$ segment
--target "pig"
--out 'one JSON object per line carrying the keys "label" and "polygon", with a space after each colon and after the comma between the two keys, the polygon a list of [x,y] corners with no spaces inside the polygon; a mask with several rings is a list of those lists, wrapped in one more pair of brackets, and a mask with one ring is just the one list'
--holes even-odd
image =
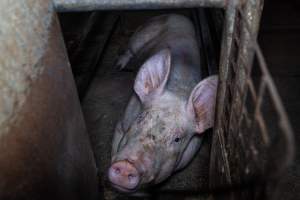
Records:
{"label": "pig", "polygon": [[[142,63],[135,78],[132,96],[123,115],[117,124],[113,138],[111,164],[108,170],[108,178],[113,187],[123,192],[135,192],[139,189],[159,183],[165,180],[173,173],[187,166],[199,149],[203,138],[202,133],[214,126],[214,114],[218,79],[216,75],[201,80],[200,56],[193,25],[189,19],[183,16],[173,14],[154,17],[136,31],[130,39],[127,51],[121,56],[118,62],[121,68],[127,68],[129,63]],[[133,60],[139,60],[139,62],[130,62]]]}

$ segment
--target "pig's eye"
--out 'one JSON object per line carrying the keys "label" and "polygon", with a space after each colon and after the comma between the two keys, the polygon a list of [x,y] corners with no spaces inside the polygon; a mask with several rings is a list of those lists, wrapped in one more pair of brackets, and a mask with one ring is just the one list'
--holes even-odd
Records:
{"label": "pig's eye", "polygon": [[174,140],[175,142],[179,142],[180,140],[179,136],[178,138],[177,136]]}

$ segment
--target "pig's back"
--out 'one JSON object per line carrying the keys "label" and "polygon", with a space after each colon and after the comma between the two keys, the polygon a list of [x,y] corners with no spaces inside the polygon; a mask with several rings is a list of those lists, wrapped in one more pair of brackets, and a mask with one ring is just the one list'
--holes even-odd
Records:
{"label": "pig's back", "polygon": [[200,63],[200,57],[198,45],[195,32],[194,27],[191,21],[187,18],[183,16],[179,15],[169,15],[169,16],[163,31],[154,42],[154,46],[153,53],[161,49],[165,48],[169,48],[171,52],[171,69],[167,85],[167,89],[177,95],[185,99],[189,96],[191,91],[195,85],[199,82],[201,78]]}
{"label": "pig's back", "polygon": [[163,15],[152,18],[137,30],[130,40],[129,45],[132,52],[138,55],[135,59],[138,67],[149,58],[157,52],[168,47],[171,52],[171,69],[166,89],[185,99],[187,98],[195,85],[199,82],[201,77],[200,66],[200,57],[194,27],[191,21],[187,17],[180,15],[172,14],[170,15]]}

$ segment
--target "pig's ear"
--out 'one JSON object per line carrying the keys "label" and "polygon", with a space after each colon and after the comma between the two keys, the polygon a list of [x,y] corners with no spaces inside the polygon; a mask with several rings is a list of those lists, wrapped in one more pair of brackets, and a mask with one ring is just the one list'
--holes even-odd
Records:
{"label": "pig's ear", "polygon": [[166,84],[170,70],[171,60],[171,55],[169,49],[165,49],[160,51],[153,56],[148,59],[142,66],[137,75],[134,86],[134,89],[137,94],[142,102],[145,102],[162,93]]}
{"label": "pig's ear", "polygon": [[207,78],[203,80],[195,86],[189,98],[187,105],[187,109],[190,115],[194,118],[196,131],[199,134],[212,127],[213,127],[214,123],[215,104],[216,100],[216,96],[218,81],[218,77],[215,75]]}

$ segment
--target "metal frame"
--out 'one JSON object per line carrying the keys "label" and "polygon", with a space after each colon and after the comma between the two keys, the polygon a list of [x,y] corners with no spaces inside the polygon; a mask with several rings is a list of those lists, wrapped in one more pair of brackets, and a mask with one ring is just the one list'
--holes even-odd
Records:
{"label": "metal frame", "polygon": [[[218,90],[214,134],[211,154],[210,173],[210,183],[211,187],[221,187],[225,185],[240,185],[249,182],[259,181],[261,182],[265,181],[270,177],[278,177],[281,173],[292,160],[294,151],[293,134],[288,118],[281,101],[259,46],[256,40],[263,6],[263,0],[249,0],[243,5],[238,5],[235,0],[231,0],[227,6],[225,20],[220,61],[219,78],[219,86]],[[273,121],[274,125],[279,124],[278,132],[274,133],[268,129],[273,128],[267,125],[262,106],[266,106],[267,101],[265,95],[268,92],[272,106],[275,111],[273,114],[278,116],[278,121]],[[255,65],[261,72],[258,89],[255,88],[255,84],[250,72]],[[274,154],[278,148],[285,153],[278,156],[274,162],[271,157],[270,152]],[[280,138],[281,146],[276,145],[276,141],[271,140],[272,137]],[[248,97],[254,104],[252,109],[246,103]],[[252,63],[255,55],[258,62]],[[260,138],[260,141],[255,141],[254,137]],[[247,125],[243,124],[246,120]],[[272,166],[275,170],[270,169]]]}
{"label": "metal frame", "polygon": [[[266,153],[268,149],[276,148],[269,139],[275,135],[282,139],[286,154],[280,158],[281,164],[275,163],[277,171],[284,168],[291,160],[293,153],[293,133],[275,86],[269,73],[265,62],[256,40],[258,33],[261,16],[264,0],[164,0],[166,1],[157,0],[54,0],[55,9],[61,12],[76,11],[99,10],[112,10],[119,9],[123,10],[150,9],[179,8],[211,7],[224,8],[225,12],[220,60],[219,67],[219,82],[216,107],[215,123],[211,153],[210,172],[210,183],[211,187],[215,187],[236,184],[240,184],[263,173],[268,171],[267,165],[261,164],[257,166],[254,164],[269,156]],[[265,101],[263,96],[267,90],[269,92],[277,114],[279,119],[281,133],[277,135],[267,130],[271,128],[266,124],[261,107],[263,102]],[[262,72],[262,76],[258,90],[256,92],[251,75],[251,71],[255,54],[258,59],[258,64],[259,68]],[[246,104],[246,99],[250,97],[254,102],[254,108],[248,108]],[[256,151],[250,152],[248,145],[252,145],[253,150],[263,148],[259,155],[254,155]],[[261,138],[262,143],[252,140],[250,136],[251,134]],[[245,119],[252,128],[245,131],[243,123]],[[244,163],[243,157],[249,159],[248,166]],[[259,130],[254,133],[254,128],[257,123]],[[255,115],[249,115],[252,111]]]}
{"label": "metal frame", "polygon": [[[277,136],[281,138],[282,143],[281,150],[284,149],[284,155],[278,159],[282,162],[274,163],[277,173],[289,164],[293,156],[293,133],[283,106],[260,49],[256,40],[264,0],[149,0],[53,0],[54,9],[51,3],[32,3],[32,6],[40,6],[35,11],[46,11],[42,12],[25,13],[24,17],[28,18],[25,25],[15,24],[13,34],[22,33],[15,36],[7,37],[11,40],[5,40],[4,45],[7,44],[8,53],[14,52],[1,62],[13,60],[16,52],[21,54],[20,58],[25,59],[24,63],[28,63],[27,70],[21,75],[30,79],[36,79],[40,72],[35,66],[41,50],[40,46],[45,43],[37,44],[33,41],[48,41],[47,28],[43,23],[51,22],[54,11],[62,12],[100,10],[114,10],[119,9],[123,10],[179,8],[206,7],[217,7],[226,9],[224,22],[222,44],[219,68],[219,82],[216,106],[215,124],[211,154],[210,171],[210,185],[214,187],[224,184],[239,184],[243,182],[241,176],[250,177],[257,170],[263,173],[268,171],[268,165],[264,163],[259,166],[253,165],[264,159],[271,162],[267,153],[271,149],[276,148],[270,138]],[[280,132],[276,135],[270,131],[262,112],[262,105],[266,100],[263,96],[268,92],[279,119],[278,123]],[[258,66],[262,75],[259,81],[259,88],[255,89],[255,84],[251,76],[254,55],[258,58]],[[250,146],[246,146],[254,135],[261,139],[260,143],[254,143],[252,148],[259,148],[263,149],[258,156],[255,151],[248,153]],[[13,96],[9,93],[5,98],[11,98],[10,103],[24,97],[22,91]],[[33,31],[37,35],[39,40],[32,40],[25,40],[26,33]],[[8,76],[3,76],[12,87],[17,85],[9,79],[16,76],[11,76],[9,69],[4,67]],[[0,21],[0,26],[7,28],[10,25],[4,24],[9,15],[4,13]],[[30,57],[26,54],[28,51],[20,51],[28,47],[38,50]],[[249,96],[254,103],[254,107],[251,111],[245,103]],[[252,163],[250,168],[240,161],[249,158]],[[6,113],[14,112],[17,107],[8,105]],[[20,49],[13,49],[9,44],[20,45]],[[245,129],[244,120],[249,126],[246,132]],[[258,132],[252,132],[257,124]],[[24,6],[19,10],[19,14],[24,11]],[[6,0],[8,11],[11,7]],[[1,123],[0,127],[11,124]],[[11,61],[11,65],[16,67],[15,62]],[[42,23],[40,27],[33,22]],[[1,118],[11,117],[7,114]],[[31,23],[37,27],[32,29]],[[2,88],[8,90],[10,86]],[[20,91],[20,87],[13,91]],[[5,33],[0,32],[0,37]],[[32,73],[34,77],[27,75]],[[29,2],[40,2],[37,0]],[[31,45],[26,44],[31,41]],[[235,145],[239,149],[234,149]]]}
{"label": "metal frame", "polygon": [[130,10],[155,9],[178,8],[185,8],[206,7],[219,7],[221,8],[226,7],[228,0],[162,0],[104,0],[53,0],[56,10],[60,12],[79,11],[103,10]]}
{"label": "metal frame", "polygon": [[[264,100],[263,96],[266,90],[270,92],[271,98],[275,104],[275,108],[280,120],[281,136],[285,142],[286,154],[289,155],[282,159],[284,164],[277,167],[283,169],[290,161],[293,154],[292,130],[275,86],[269,73],[261,51],[256,41],[264,0],[167,0],[163,1],[159,0],[53,0],[55,9],[60,12],[99,10],[114,10],[118,9],[125,10],[150,9],[181,8],[209,7],[224,8],[225,14],[219,68],[219,83],[217,96],[215,122],[211,154],[210,173],[211,186],[215,187],[219,185],[230,184],[238,184],[242,181],[238,177],[245,167],[242,163],[240,166],[232,166],[232,160],[234,160],[232,153],[232,146],[240,145],[238,150],[240,151],[239,157],[246,156],[245,141],[249,132],[242,132],[243,127],[242,122],[245,120],[252,124],[258,123],[260,135],[267,149],[270,145],[268,127],[266,124],[260,108]],[[262,77],[258,91],[255,91],[254,83],[251,77],[251,71],[255,54],[258,59],[258,63],[259,67],[262,72]],[[246,105],[246,98],[251,96],[255,103],[253,116],[249,115],[250,110]],[[241,137],[240,141],[231,141],[226,138]],[[251,170],[256,170],[254,166]]]}

